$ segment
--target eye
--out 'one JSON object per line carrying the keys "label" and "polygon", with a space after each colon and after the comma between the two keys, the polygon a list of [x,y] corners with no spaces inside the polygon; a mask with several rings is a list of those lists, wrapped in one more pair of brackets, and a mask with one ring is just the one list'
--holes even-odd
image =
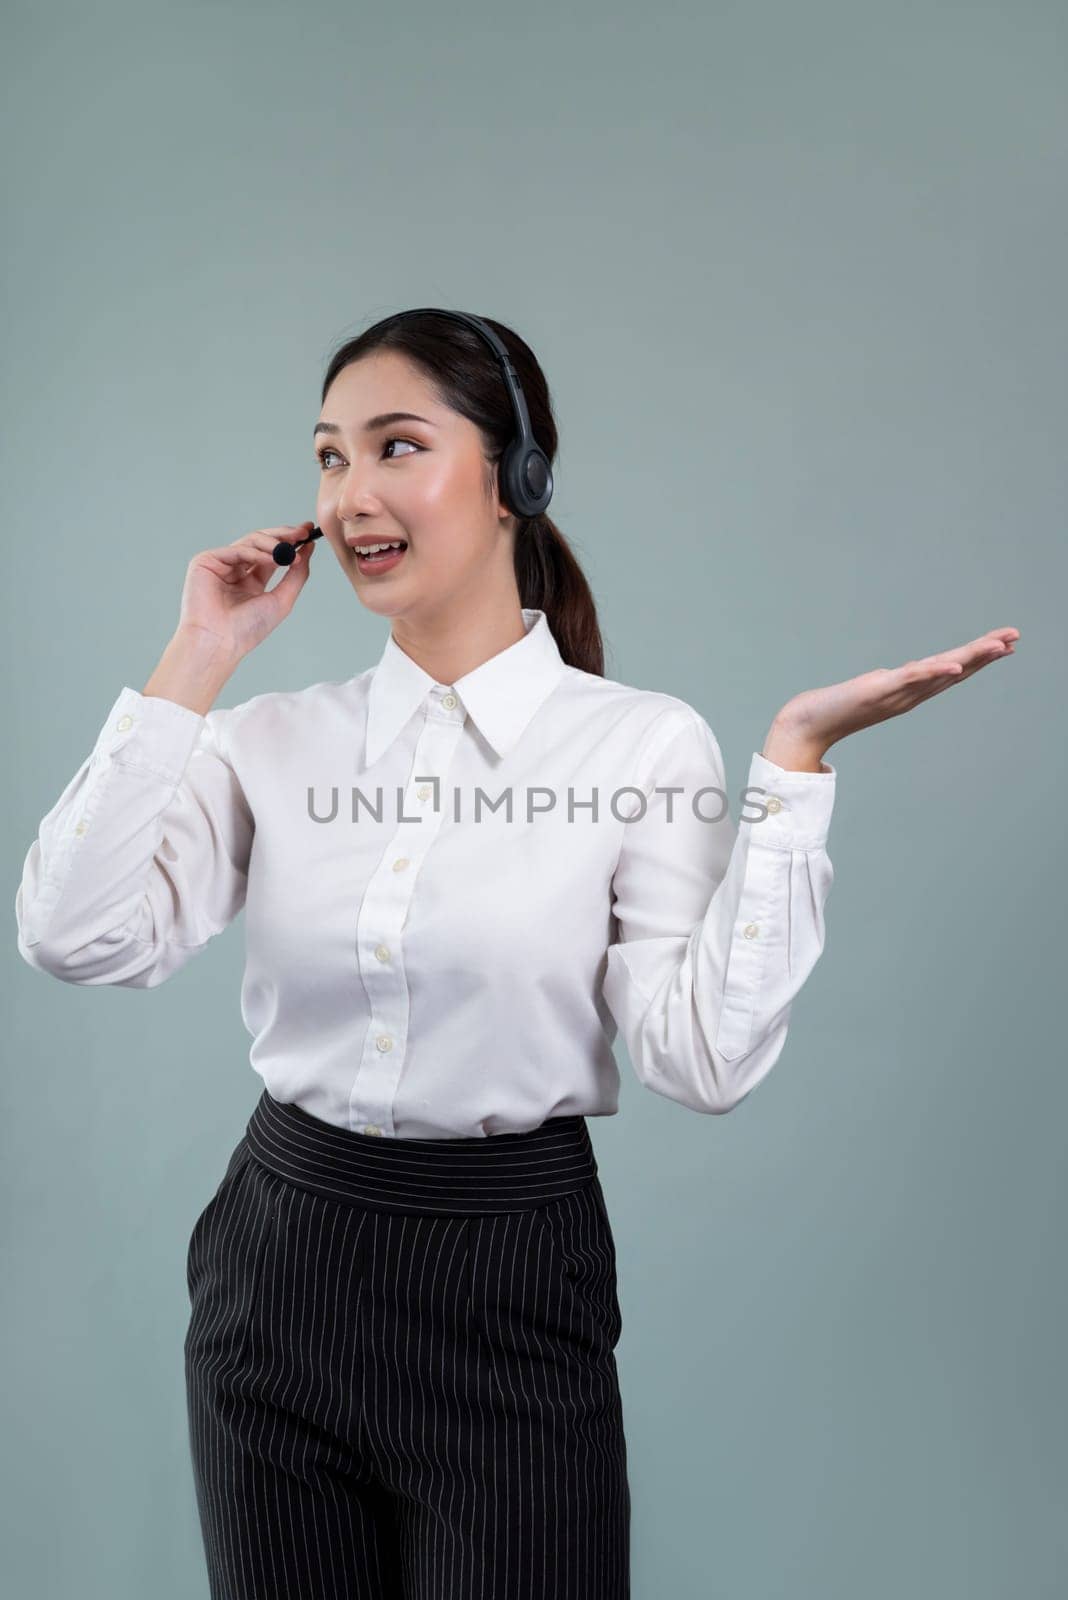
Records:
{"label": "eye", "polygon": [[[397,437],[392,435],[384,441],[384,450],[394,443],[404,443],[410,445],[414,451],[422,451],[425,447],[417,444],[413,441]],[[330,446],[325,446],[316,452],[316,457],[323,468],[327,469],[326,457],[340,454]],[[392,456],[387,459],[398,459]]]}
{"label": "eye", "polygon": [[386,446],[393,443],[405,443],[411,445],[414,450],[418,451],[423,448],[413,441],[401,438],[391,437],[384,442]]}

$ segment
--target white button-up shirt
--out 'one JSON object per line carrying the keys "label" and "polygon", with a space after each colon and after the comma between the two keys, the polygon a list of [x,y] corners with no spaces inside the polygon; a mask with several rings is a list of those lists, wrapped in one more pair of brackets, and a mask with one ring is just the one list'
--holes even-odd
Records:
{"label": "white button-up shirt", "polygon": [[564,663],[543,611],[524,609],[525,636],[452,684],[439,684],[389,637],[377,665],[348,680],[265,694],[206,714],[123,686],[90,753],[39,826],[16,898],[19,951],[30,965],[72,984],[153,988],[173,975],[244,909],[247,958],[240,1000],[254,1067],[272,1096],[351,1131],[402,1137],[482,1136],[531,1129],[553,1115],[613,1115],[620,1083],[611,1046],[620,1033],[639,1081],[696,1112],[726,1113],[766,1076],[783,1050],[793,1001],[820,954],[833,871],[825,848],[837,773],[786,771],[754,751],[747,795],[729,796],[719,744],[703,717],[682,699],[589,674]]}

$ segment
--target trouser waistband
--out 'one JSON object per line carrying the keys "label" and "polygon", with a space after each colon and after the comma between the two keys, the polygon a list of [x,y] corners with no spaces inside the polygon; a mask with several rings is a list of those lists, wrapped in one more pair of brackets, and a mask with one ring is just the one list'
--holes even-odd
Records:
{"label": "trouser waistband", "polygon": [[350,1131],[312,1116],[297,1104],[276,1101],[265,1088],[247,1126],[245,1137],[252,1158],[285,1180],[333,1200],[372,1210],[472,1215],[518,1211],[535,1207],[587,1186],[599,1171],[585,1117],[578,1115],[550,1118],[535,1129],[485,1137],[406,1139]]}

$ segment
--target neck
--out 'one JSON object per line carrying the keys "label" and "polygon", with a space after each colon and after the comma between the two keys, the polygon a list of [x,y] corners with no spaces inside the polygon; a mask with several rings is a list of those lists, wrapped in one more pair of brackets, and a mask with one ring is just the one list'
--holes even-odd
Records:
{"label": "neck", "polygon": [[392,635],[395,643],[439,684],[450,685],[524,637],[526,629],[518,597],[513,605],[492,608],[473,602],[470,608],[427,619],[399,618],[393,622]]}

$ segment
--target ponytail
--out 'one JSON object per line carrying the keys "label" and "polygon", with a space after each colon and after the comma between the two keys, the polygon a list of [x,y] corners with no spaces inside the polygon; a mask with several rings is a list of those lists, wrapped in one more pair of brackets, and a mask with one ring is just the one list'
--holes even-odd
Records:
{"label": "ponytail", "polygon": [[562,657],[568,665],[598,676],[604,676],[604,651],[594,600],[586,578],[565,537],[547,513],[518,523],[515,545],[515,571],[522,607],[543,610]]}

